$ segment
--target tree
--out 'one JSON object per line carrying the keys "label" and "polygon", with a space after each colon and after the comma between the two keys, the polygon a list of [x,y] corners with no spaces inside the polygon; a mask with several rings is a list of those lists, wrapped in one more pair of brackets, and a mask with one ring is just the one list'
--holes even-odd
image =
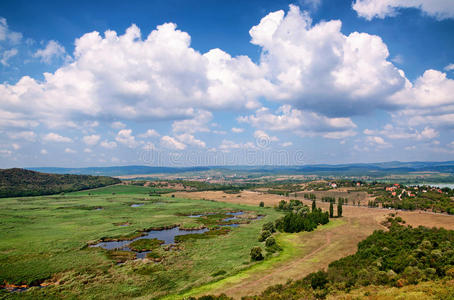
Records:
{"label": "tree", "polygon": [[259,207],[264,207],[264,203],[262,200],[259,204]]}
{"label": "tree", "polygon": [[264,231],[268,231],[272,233],[274,233],[276,231],[273,222],[268,222],[264,224],[263,223],[262,230]]}
{"label": "tree", "polygon": [[267,238],[265,242],[266,247],[270,247],[275,245],[276,243],[275,238],[271,236]]}
{"label": "tree", "polygon": [[259,237],[258,241],[261,242],[265,241],[270,235],[271,237],[271,232],[267,230],[263,230],[261,233],[261,235]]}
{"label": "tree", "polygon": [[253,247],[250,252],[251,260],[256,261],[263,260],[262,250],[261,247],[255,246],[257,247]]}
{"label": "tree", "polygon": [[312,212],[315,210],[316,206],[315,198],[312,202]]}
{"label": "tree", "polygon": [[337,206],[337,211],[338,217],[342,217],[342,204],[340,201]]}
{"label": "tree", "polygon": [[328,282],[328,277],[326,272],[322,271],[319,271],[315,273],[312,273],[305,278],[310,281],[310,286],[311,284],[312,289],[323,289]]}
{"label": "tree", "polygon": [[330,202],[329,212],[330,218],[333,218],[334,217],[334,213],[333,204],[334,203]]}

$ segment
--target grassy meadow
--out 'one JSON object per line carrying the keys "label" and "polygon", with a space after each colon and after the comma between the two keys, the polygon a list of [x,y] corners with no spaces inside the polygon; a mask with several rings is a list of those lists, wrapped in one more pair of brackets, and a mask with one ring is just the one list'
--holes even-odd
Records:
{"label": "grassy meadow", "polygon": [[[263,223],[277,218],[281,214],[273,209],[204,200],[192,200],[168,196],[149,196],[150,188],[130,185],[117,185],[62,195],[30,197],[6,198],[0,200],[0,283],[36,285],[43,282],[52,284],[45,287],[33,287],[23,292],[9,292],[0,289],[0,298],[52,298],[117,299],[134,297],[157,298],[170,294],[181,293],[195,287],[236,274],[252,265],[249,254],[251,248],[260,244],[257,240]],[[228,234],[205,239],[186,239],[179,244],[178,250],[161,251],[163,258],[158,264],[150,260],[131,260],[119,265],[108,257],[106,249],[86,247],[88,243],[93,243],[103,238],[121,237],[149,228],[179,225],[185,228],[197,228],[203,224],[196,218],[190,218],[185,215],[213,212],[223,213],[235,210],[249,211],[253,214],[265,214],[265,218],[232,228]],[[144,204],[138,207],[131,207],[132,204]]]}

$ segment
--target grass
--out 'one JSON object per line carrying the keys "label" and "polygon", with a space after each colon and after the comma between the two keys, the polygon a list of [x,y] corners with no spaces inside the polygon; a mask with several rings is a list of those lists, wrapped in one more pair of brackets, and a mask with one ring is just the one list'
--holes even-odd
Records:
{"label": "grass", "polygon": [[143,239],[137,240],[129,244],[129,248],[135,251],[140,252],[146,251],[150,251],[157,248],[162,244],[165,242],[154,238],[152,239]]}
{"label": "grass", "polygon": [[[195,286],[200,286],[219,278],[236,274],[253,265],[249,259],[249,249],[260,244],[257,240],[262,224],[278,217],[281,214],[271,209],[210,201],[175,198],[169,196],[153,197],[148,196],[150,187],[116,185],[109,187],[57,196],[24,197],[0,199],[0,282],[34,284],[46,281],[59,281],[60,285],[52,285],[45,288],[33,288],[19,294],[0,292],[0,297],[33,299],[46,298],[89,298],[105,299],[139,297],[156,298],[172,293],[179,293]],[[170,226],[178,224],[186,228],[197,228],[203,225],[198,219],[184,216],[203,212],[220,213],[244,210],[267,215],[265,218],[234,228],[227,234],[215,235],[209,239],[185,239],[177,250],[162,251],[162,260],[158,265],[151,261],[130,261],[128,255],[119,251],[111,252],[102,249],[86,247],[87,243],[92,243],[104,238],[132,236],[145,229]],[[145,203],[139,207],[130,207],[131,203]],[[116,261],[127,261],[117,266]],[[130,226],[116,226],[126,223]]]}

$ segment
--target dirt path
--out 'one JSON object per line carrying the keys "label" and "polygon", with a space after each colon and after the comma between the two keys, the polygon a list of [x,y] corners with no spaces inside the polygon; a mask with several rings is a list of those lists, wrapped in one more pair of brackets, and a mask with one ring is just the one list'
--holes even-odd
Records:
{"label": "dirt path", "polygon": [[240,299],[242,296],[259,294],[270,285],[279,284],[283,284],[290,279],[300,279],[312,272],[322,269],[326,269],[331,262],[340,258],[354,253],[356,250],[357,243],[365,238],[375,230],[380,228],[379,224],[373,219],[368,217],[364,218],[350,218],[334,219],[327,225],[312,232],[305,232],[294,234],[283,234],[277,238],[278,242],[288,246],[284,247],[284,252],[291,253],[288,259],[276,264],[271,265],[269,269],[261,270],[257,272],[250,272],[240,280],[232,282],[227,282],[219,287],[204,292],[197,296],[208,294],[219,294],[224,293],[236,299]]}
{"label": "dirt path", "polygon": [[296,260],[293,260],[282,266],[277,268],[272,269],[268,275],[264,276],[257,280],[250,282],[250,280],[246,280],[239,284],[229,289],[224,290],[225,293],[231,296],[241,295],[246,289],[251,290],[257,291],[263,289],[264,285],[266,287],[271,278],[277,275],[283,273],[308,260],[315,255],[328,246],[331,242],[331,233],[326,231],[326,242],[318,248],[313,250],[313,251],[303,257]]}

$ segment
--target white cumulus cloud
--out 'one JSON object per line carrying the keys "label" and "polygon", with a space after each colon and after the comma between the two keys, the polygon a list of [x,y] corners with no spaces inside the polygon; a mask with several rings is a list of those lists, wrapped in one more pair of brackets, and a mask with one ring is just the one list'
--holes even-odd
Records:
{"label": "white cumulus cloud", "polygon": [[152,129],[148,129],[145,133],[141,134],[138,135],[139,138],[146,138],[155,137],[159,137],[160,135],[156,130]]}
{"label": "white cumulus cloud", "polygon": [[65,48],[60,44],[56,41],[52,40],[50,40],[47,44],[45,48],[41,49],[39,49],[35,52],[33,56],[37,58],[40,58],[41,61],[47,63],[47,64],[51,63],[54,58],[63,58],[66,53]]}
{"label": "white cumulus cloud", "polygon": [[72,139],[68,137],[62,136],[56,133],[47,133],[43,138],[44,141],[51,142],[57,142],[68,143],[72,142]]}
{"label": "white cumulus cloud", "polygon": [[102,147],[108,149],[113,149],[117,147],[117,146],[116,142],[112,141],[105,140],[100,143],[101,148]]}
{"label": "white cumulus cloud", "polygon": [[98,135],[90,135],[88,136],[84,136],[82,139],[84,143],[90,146],[94,146],[95,145],[99,142],[100,138],[100,136]]}
{"label": "white cumulus cloud", "polygon": [[188,145],[192,145],[197,147],[204,148],[206,147],[206,143],[204,141],[197,139],[192,135],[187,133],[183,133],[185,134],[177,135],[176,137],[179,141],[183,143]]}
{"label": "white cumulus cloud", "polygon": [[368,20],[372,20],[374,18],[380,18],[382,19],[389,16],[396,16],[401,8],[414,8],[419,9],[424,13],[437,19],[441,20],[450,18],[454,18],[454,6],[451,0],[355,0],[352,7],[358,14],[360,16]]}
{"label": "white cumulus cloud", "polygon": [[283,105],[274,113],[270,112],[268,108],[262,108],[256,111],[254,115],[239,117],[237,121],[248,123],[257,128],[276,131],[292,131],[302,136],[320,135],[329,138],[340,138],[354,135],[356,134],[354,130],[357,127],[350,118],[331,118],[312,112],[308,112],[295,109],[288,105]]}
{"label": "white cumulus cloud", "polygon": [[182,150],[186,149],[186,145],[180,142],[174,138],[169,136],[163,136],[161,139],[161,145],[165,147],[166,148],[173,150]]}
{"label": "white cumulus cloud", "polygon": [[312,21],[307,12],[301,12],[298,7],[290,5],[290,9],[286,15],[283,10],[271,13],[264,17],[259,24],[250,30],[251,42],[263,48],[260,65],[269,81],[273,83],[271,91],[267,93],[268,97],[278,101],[291,103],[297,108],[307,109],[331,116],[345,116],[357,114],[376,108],[390,106],[386,98],[404,87],[406,81],[403,72],[397,68],[388,60],[389,52],[387,47],[379,36],[362,33],[354,32],[346,36],[341,31],[341,21],[336,20],[323,22],[313,25]]}
{"label": "white cumulus cloud", "polygon": [[115,140],[119,143],[124,145],[130,148],[136,148],[140,143],[137,141],[136,140],[134,135],[132,135],[132,130],[130,129],[123,129],[118,132],[116,137]]}

